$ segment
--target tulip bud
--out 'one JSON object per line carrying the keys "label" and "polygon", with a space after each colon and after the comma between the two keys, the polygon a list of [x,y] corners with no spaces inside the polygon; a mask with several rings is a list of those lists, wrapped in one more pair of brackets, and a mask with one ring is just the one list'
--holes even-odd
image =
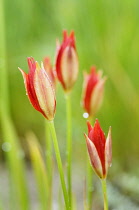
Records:
{"label": "tulip bud", "polygon": [[107,140],[105,137],[104,133],[101,128],[98,121],[97,119],[93,128],[89,122],[88,123],[88,136],[85,134],[87,148],[91,163],[92,166],[97,175],[102,179],[106,178],[108,172],[108,168],[111,166],[112,158],[112,146],[111,131],[111,127],[109,130]]}
{"label": "tulip bud", "polygon": [[46,72],[48,75],[52,83],[54,88],[56,87],[56,72],[52,66],[50,62],[50,61],[49,57],[45,57],[43,61],[43,66],[46,71]]}
{"label": "tulip bud", "polygon": [[102,103],[104,91],[104,86],[106,79],[106,77],[102,78],[102,73],[100,70],[97,74],[95,67],[92,67],[90,73],[91,74],[86,74],[85,72],[84,76],[83,93],[83,100],[82,98],[83,106],[85,110],[91,117],[95,115],[95,114],[99,109]]}
{"label": "tulip bud", "polygon": [[50,121],[53,120],[55,114],[56,106],[56,102],[54,90],[52,86],[52,84],[46,72],[43,68],[40,68],[39,64],[32,58],[28,58],[29,73],[27,74],[21,69],[19,68],[23,76],[24,82],[25,83],[26,93],[32,105],[37,111],[41,112],[46,119]]}
{"label": "tulip bud", "polygon": [[73,30],[69,36],[67,35],[67,31],[64,31],[63,34],[63,44],[62,42],[61,46],[57,47],[56,66],[56,70],[58,78],[62,85],[65,91],[70,91],[72,88],[77,79],[78,73],[78,59],[75,44],[75,39]]}

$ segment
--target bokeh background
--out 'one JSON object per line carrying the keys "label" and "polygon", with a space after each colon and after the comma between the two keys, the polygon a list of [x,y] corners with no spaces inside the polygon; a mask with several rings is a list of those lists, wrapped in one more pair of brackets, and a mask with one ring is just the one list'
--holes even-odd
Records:
{"label": "bokeh background", "polygon": [[[76,37],[76,42],[80,65],[79,76],[72,93],[73,119],[73,145],[74,149],[73,158],[74,168],[73,173],[81,175],[83,181],[86,159],[86,147],[83,133],[87,132],[86,121],[83,117],[84,112],[81,105],[81,100],[83,77],[83,70],[89,71],[90,67],[94,65],[99,69],[103,69],[104,75],[108,77],[105,88],[105,94],[103,104],[99,112],[95,117],[99,119],[102,127],[106,134],[110,125],[112,126],[113,151],[113,164],[109,172],[108,180],[110,181],[110,189],[113,193],[122,203],[118,206],[111,209],[128,209],[133,210],[139,208],[139,189],[138,185],[139,177],[139,78],[139,0],[119,0],[115,1],[107,0],[89,0],[85,1],[81,0],[50,0],[23,1],[11,0],[13,1],[5,0],[4,3],[5,38],[6,48],[5,64],[8,74],[8,90],[10,106],[10,115],[20,142],[25,153],[26,164],[29,164],[29,158],[25,141],[25,135],[30,130],[34,132],[42,146],[44,145],[44,118],[32,108],[26,96],[22,77],[17,67],[20,67],[27,72],[28,68],[26,58],[32,55],[39,63],[45,56],[49,56],[54,64],[56,44],[56,38],[62,39],[62,30],[66,28],[69,32],[74,29]],[[57,85],[57,109],[55,119],[55,123],[62,155],[63,159],[65,158],[66,138],[66,115],[64,93],[60,85]],[[5,164],[5,152],[1,150],[1,162]],[[3,135],[1,135],[1,147],[5,141]],[[112,205],[114,206],[114,198],[111,198]],[[95,207],[99,210],[102,207]],[[0,70],[5,72],[5,69]],[[1,124],[4,124],[2,119]]]}

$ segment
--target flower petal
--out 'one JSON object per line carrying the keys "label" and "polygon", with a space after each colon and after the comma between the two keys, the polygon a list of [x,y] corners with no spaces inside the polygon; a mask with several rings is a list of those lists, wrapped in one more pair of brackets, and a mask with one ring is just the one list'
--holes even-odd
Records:
{"label": "flower petal", "polygon": [[87,121],[88,131],[88,136],[89,134],[93,129],[93,128],[89,121]]}
{"label": "flower petal", "polygon": [[95,114],[99,109],[102,103],[104,91],[104,85],[106,80],[106,76],[105,78],[99,80],[95,86],[93,91],[92,92],[90,99],[91,99],[90,102],[89,107],[91,117],[92,116],[96,115]]}
{"label": "flower petal", "polygon": [[56,107],[56,103],[54,90],[47,74],[45,70],[40,68],[37,62],[36,63],[36,70],[34,76],[34,84],[35,92],[37,96],[39,104],[43,113],[44,113],[46,118],[49,120],[53,120],[55,112]]}
{"label": "flower petal", "polygon": [[27,90],[28,78],[28,74],[25,73],[22,69],[18,67],[18,68],[22,74],[24,81],[26,92],[26,94],[28,94]]}
{"label": "flower petal", "polygon": [[106,141],[104,133],[100,126],[99,121],[98,123],[98,119],[96,119],[93,130],[89,132],[88,136],[90,139],[94,144],[98,153],[101,163],[103,171],[103,174],[107,173],[104,171],[106,171],[105,168],[105,143]]}
{"label": "flower petal", "polygon": [[18,68],[22,74],[24,81],[26,91],[26,95],[27,95],[29,100],[31,104],[36,110],[41,112],[40,106],[39,105],[38,100],[35,93],[33,85],[31,85],[31,82],[33,81],[30,81],[29,74],[26,74],[22,69]]}
{"label": "flower petal", "polygon": [[65,91],[69,91],[71,89],[75,82],[77,78],[78,70],[78,59],[76,51],[75,43],[74,32],[72,31],[68,37],[67,30],[63,31],[63,41],[61,45],[58,50],[56,58],[56,70],[58,78],[62,85],[65,90]]}
{"label": "flower petal", "polygon": [[98,154],[97,150],[93,142],[89,139],[87,135],[85,133],[86,142],[89,155],[91,163],[94,169],[94,170],[100,178],[103,178],[103,173],[101,161]]}
{"label": "flower petal", "polygon": [[85,90],[84,94],[85,96],[83,100],[84,100],[84,106],[85,110],[89,113],[90,116],[91,114],[91,110],[90,112],[91,104],[91,97],[93,93],[95,85],[97,84],[98,80],[99,79],[97,74],[96,71],[96,67],[94,66],[92,66],[90,70],[90,74],[89,74],[85,77],[85,81],[87,84],[85,85],[84,83]]}
{"label": "flower petal", "polygon": [[109,130],[105,145],[105,161],[106,175],[108,170],[108,169],[111,165],[112,161],[112,141],[111,132],[111,128],[110,126]]}
{"label": "flower petal", "polygon": [[67,46],[63,52],[61,59],[61,71],[64,84],[66,90],[69,89],[71,89],[74,84],[76,81],[78,73],[78,59],[77,54],[74,48],[70,46]]}

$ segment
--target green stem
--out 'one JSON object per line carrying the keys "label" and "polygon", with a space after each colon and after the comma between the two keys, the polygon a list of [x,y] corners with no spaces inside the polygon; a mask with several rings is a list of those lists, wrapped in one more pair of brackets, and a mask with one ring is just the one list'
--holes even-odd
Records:
{"label": "green stem", "polygon": [[67,121],[67,171],[68,187],[69,203],[69,204],[71,207],[72,210],[72,179],[71,181],[72,174],[71,169],[72,171],[72,130],[71,119],[72,115],[71,110],[71,100],[70,93],[66,94],[66,105]]}
{"label": "green stem", "polygon": [[51,138],[50,134],[49,125],[48,121],[45,121],[45,133],[46,139],[45,137],[46,141],[46,166],[48,175],[49,185],[49,201],[48,199],[49,205],[49,209],[52,209],[52,184],[53,172],[53,168],[52,153],[52,145]]}
{"label": "green stem", "polygon": [[93,171],[92,167],[90,163],[90,160],[87,159],[87,209],[90,210],[92,209],[92,201],[93,187]]}
{"label": "green stem", "polygon": [[[90,161],[88,157],[88,152],[87,154],[87,209],[90,210],[92,209],[92,203],[93,189],[93,171],[92,167],[90,163]],[[91,117],[90,117],[87,119],[91,122],[89,123],[93,122],[93,118]]]}
{"label": "green stem", "polygon": [[57,162],[59,172],[60,176],[61,184],[63,192],[64,198],[66,209],[67,210],[69,210],[70,209],[69,204],[68,194],[67,191],[65,182],[63,169],[62,164],[60,153],[58,144],[55,128],[53,120],[52,122],[51,120],[49,124],[52,137],[55,151]]}
{"label": "green stem", "polygon": [[107,192],[106,179],[102,179],[101,181],[102,185],[102,189],[104,202],[104,210],[108,210],[108,205]]}

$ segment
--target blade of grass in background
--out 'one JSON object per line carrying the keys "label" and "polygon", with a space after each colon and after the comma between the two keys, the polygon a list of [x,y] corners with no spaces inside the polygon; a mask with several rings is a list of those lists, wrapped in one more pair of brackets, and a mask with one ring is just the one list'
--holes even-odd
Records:
{"label": "blade of grass in background", "polygon": [[48,177],[46,171],[45,164],[41,154],[40,147],[34,134],[33,133],[29,133],[27,136],[27,138],[29,146],[30,153],[32,166],[33,166],[35,176],[38,190],[38,194],[40,201],[41,210],[50,210],[51,208],[51,201],[49,199],[49,182]]}
{"label": "blade of grass in background", "polygon": [[8,85],[8,74],[6,66],[6,47],[5,32],[5,28],[4,5],[3,0],[1,0],[0,3],[0,81],[1,87],[0,85],[1,89],[0,87],[1,91],[0,94],[1,104],[3,100],[4,103],[4,108],[7,113],[9,113],[9,102]]}
{"label": "blade of grass in background", "polygon": [[[12,192],[14,192],[14,194],[9,194],[12,196],[12,200],[10,201],[13,201],[12,205],[14,210],[15,209],[28,210],[29,208],[28,195],[27,188],[26,184],[27,185],[25,178],[25,172],[24,163],[22,157],[19,155],[23,152],[22,151],[17,141],[17,136],[15,131],[11,120],[9,116],[4,112],[3,113],[4,108],[2,109],[1,110],[2,128],[3,134],[3,141],[9,145],[11,149],[7,152],[5,154],[7,162],[7,165],[9,169],[10,175],[10,181],[12,189]],[[15,207],[16,205],[16,209]]]}
{"label": "blade of grass in background", "polygon": [[6,63],[6,49],[5,30],[4,9],[4,2],[1,0],[0,3],[0,30],[1,28],[0,37],[0,47],[1,45],[0,52],[1,63],[0,68],[0,73],[1,95],[1,105],[0,110],[2,126],[3,142],[5,142],[9,144],[11,148],[9,152],[5,153],[6,159],[8,164],[10,175],[10,183],[11,183],[10,187],[12,187],[12,191],[15,194],[11,193],[10,194],[13,202],[11,206],[11,208],[19,210],[19,209],[24,210],[28,210],[29,208],[28,197],[25,178],[24,167],[23,159],[18,155],[21,151],[18,141],[18,138],[11,119],[10,114],[9,100],[8,85],[8,75]]}

